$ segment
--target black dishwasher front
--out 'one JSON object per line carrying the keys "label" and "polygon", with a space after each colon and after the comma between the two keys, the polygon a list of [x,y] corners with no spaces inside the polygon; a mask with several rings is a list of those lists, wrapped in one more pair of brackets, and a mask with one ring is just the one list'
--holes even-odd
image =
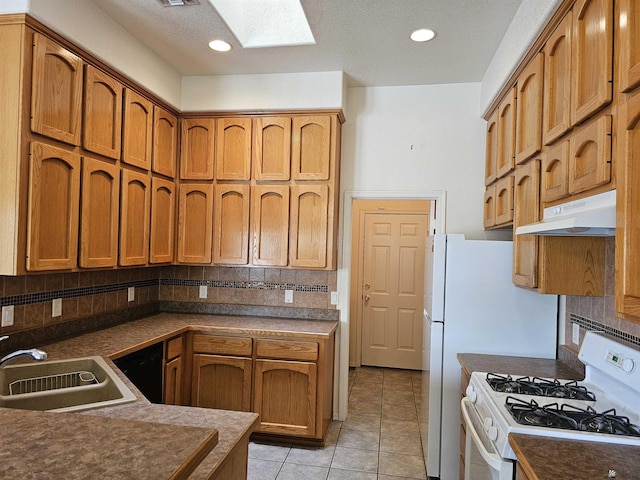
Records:
{"label": "black dishwasher front", "polygon": [[151,403],[163,403],[163,344],[160,342],[127,355],[115,360],[114,363],[140,391]]}

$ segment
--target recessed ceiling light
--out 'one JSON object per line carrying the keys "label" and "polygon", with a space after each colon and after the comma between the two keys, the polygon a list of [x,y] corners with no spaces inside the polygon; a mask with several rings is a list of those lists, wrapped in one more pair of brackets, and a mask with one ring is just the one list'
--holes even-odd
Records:
{"label": "recessed ceiling light", "polygon": [[228,43],[225,41],[217,39],[212,41],[208,44],[210,48],[216,51],[223,52],[227,52],[231,50],[232,46]]}
{"label": "recessed ceiling light", "polygon": [[412,41],[419,42],[426,42],[435,38],[436,34],[433,30],[427,29],[418,29],[411,33],[410,37]]}

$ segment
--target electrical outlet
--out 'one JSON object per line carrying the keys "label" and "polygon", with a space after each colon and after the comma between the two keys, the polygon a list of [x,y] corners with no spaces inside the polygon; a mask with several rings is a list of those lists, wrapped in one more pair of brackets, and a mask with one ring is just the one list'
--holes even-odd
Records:
{"label": "electrical outlet", "polygon": [[333,305],[337,305],[339,300],[337,291],[332,291],[331,293],[330,304]]}
{"label": "electrical outlet", "polygon": [[293,303],[293,290],[285,290],[285,303]]}
{"label": "electrical outlet", "polygon": [[574,323],[572,325],[572,342],[577,345],[579,344],[580,332],[580,327],[578,324]]}
{"label": "electrical outlet", "polygon": [[52,301],[52,317],[58,317],[62,315],[62,300],[61,298],[57,298]]}
{"label": "electrical outlet", "polygon": [[133,302],[135,299],[135,287],[128,287],[127,291],[128,297],[128,302]]}
{"label": "electrical outlet", "polygon": [[8,306],[3,306],[2,309],[2,315],[1,326],[4,327],[12,326],[14,322],[14,305],[10,305]]}
{"label": "electrical outlet", "polygon": [[199,298],[202,299],[206,299],[208,296],[208,288],[206,285],[203,285],[199,286]]}

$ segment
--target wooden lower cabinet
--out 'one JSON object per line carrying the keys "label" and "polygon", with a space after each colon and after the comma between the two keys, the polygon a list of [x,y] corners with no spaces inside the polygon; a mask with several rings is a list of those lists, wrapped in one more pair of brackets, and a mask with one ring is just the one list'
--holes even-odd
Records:
{"label": "wooden lower cabinet", "polygon": [[253,395],[254,411],[260,414],[260,424],[255,431],[278,434],[290,434],[296,436],[314,436],[316,427],[316,388],[317,370],[316,363],[275,360],[268,360],[256,359],[255,382]]}
{"label": "wooden lower cabinet", "polygon": [[181,336],[168,340],[166,344],[165,359],[163,399],[163,403],[169,405],[182,405],[182,385],[183,377],[182,373],[184,364],[183,359],[183,337]]}
{"label": "wooden lower cabinet", "polygon": [[250,411],[250,402],[252,363],[251,358],[247,358],[218,355],[194,354],[193,361],[192,392],[192,406],[210,408],[239,411]]}

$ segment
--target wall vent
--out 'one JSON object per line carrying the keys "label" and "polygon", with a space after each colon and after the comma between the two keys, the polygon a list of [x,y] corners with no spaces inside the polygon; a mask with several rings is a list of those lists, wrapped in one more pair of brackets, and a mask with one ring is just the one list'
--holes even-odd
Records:
{"label": "wall vent", "polygon": [[186,6],[198,5],[200,4],[199,0],[157,0],[163,7]]}

